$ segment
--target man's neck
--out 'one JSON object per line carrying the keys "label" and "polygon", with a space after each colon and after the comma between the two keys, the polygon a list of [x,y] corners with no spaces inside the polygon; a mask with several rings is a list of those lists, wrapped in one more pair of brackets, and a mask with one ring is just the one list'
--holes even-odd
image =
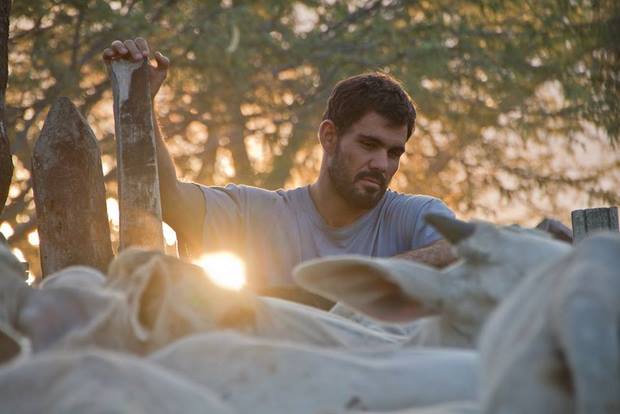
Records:
{"label": "man's neck", "polygon": [[335,189],[328,177],[320,177],[317,181],[310,185],[309,190],[311,198],[315,206],[327,225],[334,227],[343,227],[353,223],[370,210],[351,207],[340,195]]}

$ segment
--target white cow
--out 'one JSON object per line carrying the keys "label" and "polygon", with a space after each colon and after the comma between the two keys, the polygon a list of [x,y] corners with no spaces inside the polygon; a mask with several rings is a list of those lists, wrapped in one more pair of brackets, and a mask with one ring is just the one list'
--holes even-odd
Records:
{"label": "white cow", "polygon": [[[126,250],[114,261],[108,273],[108,293],[97,292],[93,289],[84,295],[79,289],[52,285],[36,293],[22,312],[21,327],[32,338],[36,351],[63,337],[74,326],[80,326],[62,344],[79,346],[91,344],[145,354],[187,334],[230,328],[260,336],[325,346],[361,347],[370,346],[397,346],[409,338],[370,329],[340,317],[302,305],[271,298],[258,298],[249,292],[233,292],[213,285],[200,268],[155,252]],[[429,345],[471,346],[485,317],[536,261],[550,258],[570,248],[562,243],[515,230],[497,229],[487,224],[478,224],[473,235],[458,244],[459,252],[466,260],[442,272],[409,262],[393,260],[353,259],[328,259],[319,263],[322,274],[314,272],[314,264],[304,265],[298,273],[301,283],[310,288],[322,291],[335,289],[337,297],[348,303],[379,295],[381,300],[363,304],[362,310],[373,316],[401,322],[439,311],[441,316],[424,319],[416,323],[411,343]],[[508,252],[528,243],[537,247],[524,250],[517,261]],[[58,312],[59,323],[47,323],[41,315],[53,315]],[[369,284],[352,288],[348,284],[369,278]],[[71,303],[75,305],[65,321],[61,315]],[[80,304],[89,301],[96,305],[79,312]],[[112,298],[117,291],[121,298]],[[354,275],[343,277],[352,270]],[[409,283],[402,288],[400,282]],[[363,266],[364,272],[356,272]]]}
{"label": "white cow", "polygon": [[299,265],[294,271],[294,278],[302,287],[332,300],[341,302],[351,308],[378,321],[403,324],[418,319],[414,324],[408,326],[408,345],[473,347],[485,320],[503,298],[507,296],[533,269],[568,253],[571,249],[570,245],[554,240],[540,232],[512,227],[500,228],[485,222],[467,223],[446,217],[430,215],[426,217],[445,237],[453,243],[461,260],[445,269],[440,270],[407,260],[387,258],[381,259],[358,256],[338,256],[313,260]]}
{"label": "white cow", "polygon": [[113,349],[121,349],[140,354],[147,354],[181,337],[195,333],[226,329],[232,329],[258,336],[325,346],[359,347],[364,346],[397,346],[402,338],[374,331],[351,321],[314,308],[278,299],[258,297],[248,291],[233,291],[214,285],[199,267],[160,253],[131,249],[127,249],[117,257],[110,267],[108,274],[108,289],[122,294],[124,299],[86,328],[71,335],[61,346],[82,346],[90,343]]}
{"label": "white cow", "polygon": [[491,317],[482,334],[480,343],[482,403],[483,412],[489,414],[527,413],[531,414],[554,413],[603,414],[620,413],[620,234],[599,234],[581,242],[571,254],[531,274]]}
{"label": "white cow", "polygon": [[[84,317],[83,329],[73,332],[61,345],[73,344],[78,347],[88,344],[145,354],[185,335],[220,329],[234,329],[259,336],[324,346],[364,347],[371,346],[398,346],[407,340],[414,344],[470,347],[485,317],[536,261],[550,258],[570,248],[562,243],[515,230],[497,229],[490,225],[479,224],[473,236],[459,243],[458,248],[465,261],[442,272],[425,266],[403,261],[363,259],[330,259],[320,262],[321,274],[314,272],[314,264],[304,265],[298,273],[302,285],[322,291],[333,289],[345,303],[379,295],[382,301],[364,304],[362,311],[368,310],[370,315],[400,322],[440,311],[440,317],[426,318],[416,323],[412,338],[377,331],[340,317],[309,307],[278,299],[257,297],[249,292],[234,292],[213,285],[200,268],[157,252],[126,250],[111,264],[108,274],[108,290],[123,295],[111,308],[105,308],[110,295],[92,293],[104,299],[92,301],[100,304]],[[38,329],[25,329],[34,340],[35,349],[42,349],[37,343],[47,344],[65,335],[67,324],[61,323],[60,334],[54,335],[54,323],[37,327],[38,315],[55,312],[47,308],[56,306],[62,313],[62,303],[71,304],[71,300],[45,300],[49,295],[40,295],[24,313],[25,325]],[[537,247],[522,253],[515,268],[509,267],[516,262],[508,252],[511,248],[518,249],[527,243]],[[370,283],[350,289],[349,283],[355,284],[369,276]],[[364,272],[341,277],[363,266]],[[402,289],[395,281],[410,283]],[[408,298],[405,294],[408,288],[412,292]]]}
{"label": "white cow", "polygon": [[260,337],[284,340],[320,346],[353,348],[378,347],[399,348],[407,338],[387,332],[381,332],[364,326],[350,320],[319,309],[280,299],[268,297],[258,297],[254,312],[254,324],[251,329],[245,331]]}
{"label": "white cow", "polygon": [[7,246],[0,244],[0,321],[17,334],[22,334],[30,339],[34,351],[45,349],[73,330],[84,327],[109,307],[113,294],[97,287],[103,275],[95,270],[82,266],[71,267],[52,275],[50,281],[45,283],[42,289],[32,288],[25,283],[23,268],[18,259],[9,251]]}
{"label": "white cow", "polygon": [[413,344],[432,345],[471,346],[486,316],[535,263],[564,253],[569,246],[522,231],[496,228],[482,223],[475,225],[450,220],[474,234],[458,242],[458,252],[465,260],[442,272],[407,261],[355,258],[328,259],[301,266],[297,276],[303,286],[339,298],[374,317],[401,322],[436,312],[439,316],[425,318],[415,323],[412,337],[408,338],[370,329],[340,317],[302,305],[276,299],[256,297],[249,292],[233,292],[213,285],[200,268],[160,253],[128,250],[120,254],[110,267],[106,289],[82,289],[52,284],[27,296],[31,298],[21,311],[18,327],[32,338],[35,350],[42,350],[64,337],[59,346],[95,344],[107,348],[145,354],[185,335],[219,329],[233,329],[260,336],[326,346],[362,347],[371,346],[397,346],[408,340]]}
{"label": "white cow", "polygon": [[100,288],[86,289],[83,285],[75,287],[54,284],[41,289],[31,289],[21,308],[15,325],[16,329],[25,335],[31,340],[34,352],[39,352],[55,345],[60,341],[74,333],[87,329],[101,318],[111,313],[125,299],[116,292]]}
{"label": "white cow", "polygon": [[34,350],[38,352],[53,347],[81,347],[89,345],[141,354],[145,354],[188,334],[223,329],[235,329],[256,335],[327,346],[395,346],[401,338],[367,329],[349,320],[306,306],[272,298],[257,297],[250,292],[234,292],[214,285],[199,267],[159,253],[129,249],[121,253],[111,265],[107,280],[97,270],[81,266],[69,267],[53,275],[38,288],[32,288],[24,283],[20,262],[7,250],[0,253],[0,300],[0,320],[30,338]]}
{"label": "white cow", "polygon": [[294,413],[298,414],[337,413],[347,410],[392,410],[450,402],[476,399],[477,389],[477,353],[465,350],[430,349],[370,352],[314,347],[287,342],[220,332],[187,337],[151,355],[149,359],[210,389],[240,413]]}
{"label": "white cow", "polygon": [[108,313],[123,298],[118,293],[102,288],[105,282],[105,276],[97,270],[86,266],[71,266],[47,276],[40,284],[38,288],[29,290],[19,312],[19,316],[15,324],[17,330],[21,332],[31,340],[34,352],[38,352],[48,348],[72,332],[86,327],[103,314]]}
{"label": "white cow", "polygon": [[99,271],[91,267],[79,265],[73,265],[45,277],[39,285],[38,287],[42,289],[61,286],[74,288],[76,287],[86,289],[98,289],[103,287],[106,282],[106,277]]}
{"label": "white cow", "polygon": [[0,370],[0,413],[42,414],[97,414],[112,413],[161,414],[194,413],[233,414],[233,410],[218,398],[214,393],[156,365],[129,355],[100,351],[72,351],[66,352],[46,352],[38,354],[29,359],[3,366]]}

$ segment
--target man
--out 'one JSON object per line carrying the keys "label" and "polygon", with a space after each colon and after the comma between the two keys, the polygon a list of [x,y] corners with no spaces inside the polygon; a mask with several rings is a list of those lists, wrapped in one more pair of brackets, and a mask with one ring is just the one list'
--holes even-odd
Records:
{"label": "man", "polygon": [[[257,188],[230,184],[225,187],[209,187],[178,181],[175,168],[155,121],[161,195],[164,220],[193,245],[201,245],[205,251],[232,250],[245,259],[249,272],[249,284],[256,288],[291,285],[291,269],[302,261],[327,255],[358,254],[381,257],[397,256],[441,267],[455,260],[449,246],[434,229],[424,222],[423,217],[430,212],[453,216],[452,212],[438,199],[426,196],[400,194],[386,189],[397,170],[407,141],[414,129],[416,113],[411,99],[395,80],[384,74],[372,73],[353,77],[340,82],[332,92],[318,134],[323,156],[319,177],[312,185],[289,190],[269,191]],[[116,41],[102,53],[106,64],[115,59],[141,60],[150,54],[147,42],[140,37],[134,40]],[[169,60],[159,52],[155,52],[156,66],[151,66],[151,95],[155,96],[167,74]]]}

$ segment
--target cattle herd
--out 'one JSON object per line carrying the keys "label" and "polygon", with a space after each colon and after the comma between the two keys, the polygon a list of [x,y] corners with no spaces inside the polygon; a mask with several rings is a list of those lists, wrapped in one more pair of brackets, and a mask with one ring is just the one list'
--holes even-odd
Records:
{"label": "cattle herd", "polygon": [[405,260],[344,256],[318,259],[298,265],[293,275],[298,285],[338,303],[328,312],[291,302],[218,287],[198,267],[162,253],[129,248],[118,254],[105,275],[89,267],[73,266],[49,276],[36,287],[25,284],[22,266],[5,245],[0,244],[0,413],[273,413],[342,414],[346,413],[455,414],[620,413],[620,235],[613,233],[598,233],[573,246],[533,230],[431,216],[427,218],[452,244],[461,260],[442,270]]}

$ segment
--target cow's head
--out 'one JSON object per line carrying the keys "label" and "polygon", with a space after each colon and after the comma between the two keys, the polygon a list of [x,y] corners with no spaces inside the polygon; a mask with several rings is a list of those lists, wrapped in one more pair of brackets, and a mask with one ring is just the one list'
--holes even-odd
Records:
{"label": "cow's head", "polygon": [[151,341],[161,345],[188,334],[212,329],[236,327],[242,330],[253,323],[254,297],[248,293],[228,290],[213,284],[200,267],[163,254],[159,252],[134,249],[125,249],[112,263],[108,271],[109,287],[126,292],[132,326],[139,339]]}
{"label": "cow's head", "polygon": [[474,278],[488,297],[494,301],[500,301],[534,268],[570,251],[571,245],[552,239],[548,234],[541,231],[513,226],[500,227],[483,221],[477,221],[469,223],[443,216],[428,214],[425,219],[431,224],[454,246],[458,256],[463,259],[445,270],[448,275],[454,273],[459,279],[469,279]]}
{"label": "cow's head", "polygon": [[488,223],[480,222],[468,223],[442,216],[428,215],[428,219],[454,247],[461,260],[447,268],[440,270],[418,263],[401,259],[340,256],[317,259],[302,264],[294,270],[295,280],[308,290],[344,304],[373,318],[387,323],[404,323],[427,315],[440,315],[457,328],[476,334],[489,312],[535,267],[567,252],[571,247],[565,243],[555,241],[539,232],[512,227],[501,228]]}

